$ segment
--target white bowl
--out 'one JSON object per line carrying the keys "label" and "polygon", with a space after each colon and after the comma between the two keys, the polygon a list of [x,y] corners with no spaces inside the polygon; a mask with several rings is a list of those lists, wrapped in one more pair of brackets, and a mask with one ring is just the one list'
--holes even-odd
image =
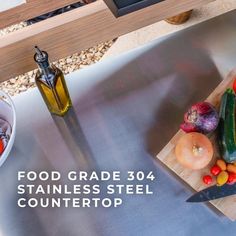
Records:
{"label": "white bowl", "polygon": [[4,151],[0,157],[0,167],[4,163],[8,156],[13,146],[14,140],[15,140],[16,126],[16,112],[15,107],[12,100],[9,95],[8,95],[2,91],[0,91],[0,118],[1,118],[7,121],[11,126],[11,133],[10,138],[6,147],[4,150]]}

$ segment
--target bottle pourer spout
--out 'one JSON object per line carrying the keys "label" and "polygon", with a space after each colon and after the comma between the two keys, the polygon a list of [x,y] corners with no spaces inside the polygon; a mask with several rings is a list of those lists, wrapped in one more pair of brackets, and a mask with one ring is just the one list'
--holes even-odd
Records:
{"label": "bottle pourer spout", "polygon": [[40,60],[44,58],[45,57],[43,53],[38,47],[39,46],[35,46],[35,50],[38,58]]}
{"label": "bottle pourer spout", "polygon": [[34,56],[35,63],[36,62],[41,68],[45,68],[49,66],[48,56],[47,52],[43,51],[42,51],[37,47],[39,46],[35,46],[34,48],[36,52]]}

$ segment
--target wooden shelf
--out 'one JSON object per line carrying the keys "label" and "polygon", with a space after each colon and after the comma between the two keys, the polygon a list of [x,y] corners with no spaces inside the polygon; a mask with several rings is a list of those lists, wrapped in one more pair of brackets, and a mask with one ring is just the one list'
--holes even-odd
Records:
{"label": "wooden shelf", "polygon": [[20,5],[16,7],[0,13],[0,28],[3,28],[9,26],[13,24],[17,24],[18,23],[41,15],[63,7],[74,3],[78,2],[78,0],[49,0],[51,1],[45,0],[27,0],[27,3],[25,4]]}
{"label": "wooden shelf", "polygon": [[[18,31],[0,37],[0,56],[1,54],[0,68],[1,74],[0,81],[3,81],[36,68],[33,58],[34,53],[33,49],[36,44],[50,53],[51,62],[56,60],[88,48],[104,41],[116,38],[120,36],[145,26],[149,25],[166,18],[200,6],[214,0],[184,0],[180,1],[172,0],[166,0],[124,16],[117,18],[116,19],[103,1],[100,0],[95,2],[74,10],[62,14],[24,28]],[[37,12],[40,14],[46,10],[42,8],[38,7],[26,18],[34,16]],[[4,21],[9,22],[8,14],[4,12],[0,14],[0,22]],[[36,1],[43,3],[49,2],[44,0],[30,0],[28,4],[35,4]],[[77,1],[58,1],[57,6],[66,4]],[[14,9],[7,11],[9,14],[15,11]],[[15,18],[23,20],[23,16]],[[47,11],[50,6],[47,4]],[[50,2],[57,2],[52,0]]]}

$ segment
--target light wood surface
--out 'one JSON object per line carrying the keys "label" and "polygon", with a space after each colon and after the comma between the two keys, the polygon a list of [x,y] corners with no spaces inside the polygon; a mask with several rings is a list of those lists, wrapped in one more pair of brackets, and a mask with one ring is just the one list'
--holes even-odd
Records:
{"label": "light wood surface", "polygon": [[[184,132],[180,130],[177,133],[163,149],[157,156],[158,159],[174,172],[184,181],[191,186],[194,190],[199,191],[207,187],[207,186],[203,184],[202,179],[203,176],[210,173],[210,169],[219,155],[217,149],[218,149],[216,144],[215,135],[213,134],[210,139],[214,145],[215,152],[214,157],[211,163],[204,169],[195,171],[187,169],[183,167],[177,162],[174,151],[177,142],[184,133]],[[210,202],[214,206],[225,215],[233,221],[236,221],[236,195],[212,201]],[[236,69],[230,73],[230,74],[211,94],[206,100],[212,104],[219,109],[221,97],[224,92],[226,88],[231,87],[234,79],[236,75]],[[198,204],[196,203],[185,203],[188,204]]]}
{"label": "light wood surface", "polygon": [[56,60],[88,48],[97,44],[117,37],[153,23],[179,13],[199,6],[206,3],[214,0],[184,0],[180,1],[172,0],[166,0],[160,3],[116,19],[107,7],[104,2],[100,0],[85,6],[57,16],[27,27],[15,32],[0,37],[0,53],[1,57],[0,64],[0,70],[1,72],[0,81],[3,81],[36,68],[33,58],[33,48],[36,44],[50,53],[51,62]]}
{"label": "light wood surface", "polygon": [[2,28],[33,18],[60,8],[71,4],[74,3],[78,2],[78,0],[28,0],[27,1],[26,3],[0,13],[0,28]]}

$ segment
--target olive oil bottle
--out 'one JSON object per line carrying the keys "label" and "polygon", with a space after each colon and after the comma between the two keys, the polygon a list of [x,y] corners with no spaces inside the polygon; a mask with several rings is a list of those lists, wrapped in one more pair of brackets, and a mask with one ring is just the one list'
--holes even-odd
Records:
{"label": "olive oil bottle", "polygon": [[34,59],[38,65],[39,69],[36,75],[35,81],[38,88],[50,112],[59,116],[64,116],[72,105],[72,104],[66,84],[64,76],[61,70],[54,65],[50,65],[47,52],[41,50],[35,45],[36,54],[35,52]]}

